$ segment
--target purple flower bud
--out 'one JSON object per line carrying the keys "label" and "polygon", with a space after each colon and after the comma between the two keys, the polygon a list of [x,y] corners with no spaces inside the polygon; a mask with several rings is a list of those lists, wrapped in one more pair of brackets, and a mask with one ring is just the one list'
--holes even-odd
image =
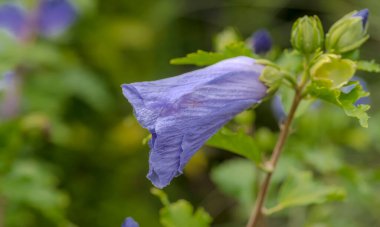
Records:
{"label": "purple flower bud", "polygon": [[272,40],[270,35],[268,31],[264,29],[260,30],[259,30],[253,34],[252,39],[252,43],[253,49],[256,54],[264,54],[268,52],[271,49],[272,45]]}
{"label": "purple flower bud", "polygon": [[127,218],[126,218],[121,227],[139,227],[139,225],[133,218],[129,217]]}
{"label": "purple flower bud", "polygon": [[26,13],[22,8],[15,4],[4,4],[0,6],[0,28],[4,29],[9,32],[13,35],[17,37],[22,37],[24,34],[27,18]]}
{"label": "purple flower bud", "polygon": [[122,85],[123,94],[133,106],[135,115],[140,124],[151,132],[152,138],[149,144],[151,148],[149,162],[150,168],[148,177],[156,187],[162,188],[168,185],[173,178],[181,174],[186,164],[198,149],[225,124],[237,114],[261,101],[267,95],[267,88],[259,79],[264,66],[255,63],[254,59],[246,57],[237,57],[222,61],[211,66],[174,77],[156,81],[127,84]]}
{"label": "purple flower bud", "polygon": [[362,18],[362,22],[363,28],[364,29],[367,23],[369,14],[369,10],[368,9],[364,9],[362,10],[361,10],[354,14],[353,17],[360,17]]}
{"label": "purple flower bud", "polygon": [[73,23],[76,18],[76,11],[72,4],[70,4],[69,0],[41,0],[38,10],[38,18],[37,23],[38,31],[45,36],[55,36],[63,31],[69,26]]}

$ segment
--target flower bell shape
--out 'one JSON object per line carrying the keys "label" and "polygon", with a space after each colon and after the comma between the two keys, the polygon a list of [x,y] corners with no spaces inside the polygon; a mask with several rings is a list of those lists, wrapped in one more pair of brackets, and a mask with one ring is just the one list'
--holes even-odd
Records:
{"label": "flower bell shape", "polygon": [[252,39],[252,45],[253,49],[256,54],[264,54],[268,52],[272,47],[272,39],[268,31],[264,29],[260,30],[259,30],[253,34]]}
{"label": "flower bell shape", "polygon": [[367,8],[362,10],[350,13],[339,20],[331,27],[329,31],[326,35],[326,41],[325,45],[327,50],[332,53],[344,53],[355,50],[361,46],[369,37],[367,32],[368,28],[368,20],[369,12]]}
{"label": "flower bell shape", "polygon": [[139,225],[133,218],[129,217],[125,219],[121,227],[139,227]]}
{"label": "flower bell shape", "polygon": [[8,3],[0,5],[0,28],[4,29],[16,37],[21,40],[26,39],[36,33],[46,37],[53,37],[63,32],[69,26],[73,23],[76,18],[77,14],[76,10],[69,0],[39,0],[34,10],[28,11],[18,4]]}
{"label": "flower bell shape", "polygon": [[162,188],[168,185],[174,177],[182,174],[183,169],[195,152],[214,134],[237,114],[259,102],[267,95],[267,88],[259,79],[264,67],[256,63],[254,59],[247,57],[237,57],[225,60],[211,66],[174,77],[156,81],[127,84],[122,85],[123,94],[133,106],[136,118],[143,127],[149,130],[152,135],[150,142],[149,172],[148,177],[156,187]]}

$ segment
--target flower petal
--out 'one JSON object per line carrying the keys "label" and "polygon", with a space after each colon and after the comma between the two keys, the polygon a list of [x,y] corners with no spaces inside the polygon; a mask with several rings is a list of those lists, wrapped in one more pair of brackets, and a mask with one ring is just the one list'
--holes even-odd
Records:
{"label": "flower petal", "polygon": [[55,36],[62,32],[69,26],[73,23],[76,18],[77,14],[75,9],[73,5],[67,0],[41,0],[38,11],[38,15],[37,22],[38,30],[42,35],[50,37],[51,36]]}
{"label": "flower petal", "polygon": [[255,63],[254,59],[246,57],[237,57],[222,61],[211,66],[175,77],[156,81],[127,84],[122,86],[124,95],[134,107],[134,112],[139,122],[152,133],[150,158],[149,162],[150,166],[148,177],[156,187],[162,188],[168,185],[173,178],[181,174],[184,167],[193,155],[208,139],[237,114],[261,101],[266,94],[267,87],[259,81],[259,77],[264,67]]}
{"label": "flower petal", "polygon": [[133,218],[129,217],[127,218],[126,218],[121,227],[139,227],[139,225]]}
{"label": "flower petal", "polygon": [[362,21],[363,29],[365,28],[367,23],[369,14],[369,10],[368,9],[364,9],[359,11],[352,16],[357,17],[361,17]]}
{"label": "flower petal", "polygon": [[21,37],[23,34],[26,27],[26,13],[22,8],[17,5],[13,4],[4,4],[0,6],[0,28],[2,28],[6,30],[16,37]]}

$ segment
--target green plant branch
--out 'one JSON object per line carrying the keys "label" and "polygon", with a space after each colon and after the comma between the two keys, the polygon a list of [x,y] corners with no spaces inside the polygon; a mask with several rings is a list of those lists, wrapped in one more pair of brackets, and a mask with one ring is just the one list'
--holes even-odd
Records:
{"label": "green plant branch", "polygon": [[297,88],[288,116],[283,124],[282,124],[279,137],[276,144],[271,156],[270,160],[265,164],[266,169],[268,170],[262,183],[259,191],[255,206],[253,210],[249,220],[246,227],[256,227],[260,220],[263,215],[263,208],[265,200],[271,180],[274,171],[286,141],[289,135],[291,125],[295,116],[296,111],[302,99],[302,92],[307,82],[305,78]]}

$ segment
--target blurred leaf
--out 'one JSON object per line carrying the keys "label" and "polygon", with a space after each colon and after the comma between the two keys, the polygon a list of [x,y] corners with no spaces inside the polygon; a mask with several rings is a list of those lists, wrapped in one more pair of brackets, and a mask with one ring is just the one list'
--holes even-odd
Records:
{"label": "blurred leaf", "polygon": [[279,58],[277,59],[276,64],[280,66],[283,69],[293,73],[296,75],[303,69],[303,58],[301,54],[299,52],[295,51],[285,50]]}
{"label": "blurred leaf", "polygon": [[95,75],[81,68],[75,66],[71,67],[69,66],[64,72],[60,72],[60,75],[52,75],[52,72],[45,72],[28,78],[28,82],[26,85],[26,91],[29,107],[30,110],[45,111],[57,115],[65,107],[61,104],[70,98],[77,97],[94,109],[100,112],[106,111],[112,106],[113,100],[107,90],[107,89],[100,79]]}
{"label": "blurred leaf", "polygon": [[68,223],[68,222],[64,216],[64,211],[67,206],[69,201],[67,195],[56,189],[57,179],[51,174],[49,170],[37,162],[33,161],[19,161],[14,163],[13,167],[7,175],[0,180],[0,190],[7,200],[13,204],[25,204],[39,211],[47,218],[53,221],[57,224]]}
{"label": "blurred leaf", "polygon": [[243,56],[254,57],[254,55],[250,49],[249,49],[244,42],[234,42],[236,43],[231,43],[226,46],[222,51],[218,52],[209,52],[198,50],[197,52],[188,54],[186,57],[172,59],[169,63],[179,65],[184,64],[190,64],[200,66],[205,66],[214,64],[222,60],[239,56]]}
{"label": "blurred leaf", "polygon": [[22,61],[25,64],[34,66],[38,65],[39,67],[44,66],[55,67],[59,67],[66,66],[66,64],[62,64],[65,60],[61,52],[57,51],[57,47],[52,44],[50,44],[42,42],[38,42],[33,45],[27,46],[26,47],[22,49]]}
{"label": "blurred leaf", "polygon": [[177,202],[171,203],[169,201],[166,194],[161,190],[153,188],[151,193],[159,197],[164,206],[160,211],[160,220],[161,224],[165,227],[196,227],[194,226],[201,227],[207,227],[211,225],[212,219],[208,213],[202,208],[198,208],[195,212],[192,206],[188,201],[184,200],[178,200]]}
{"label": "blurred leaf", "polygon": [[223,31],[219,33],[215,36],[214,41],[215,50],[219,51],[223,51],[227,46],[240,40],[239,35],[238,35],[236,30],[232,27],[228,27],[223,30]]}
{"label": "blurred leaf", "polygon": [[234,132],[224,127],[220,130],[213,136],[207,141],[206,145],[229,151],[247,158],[255,162],[256,163],[260,163],[262,159],[262,154],[255,141],[253,138],[240,131]]}
{"label": "blurred leaf", "polygon": [[212,181],[216,184],[219,190],[237,200],[242,206],[242,210],[249,212],[253,202],[254,198],[254,191],[255,175],[256,173],[254,165],[249,160],[243,159],[233,159],[224,162],[212,169],[211,176]]}
{"label": "blurred leaf", "polygon": [[364,71],[371,72],[379,73],[380,71],[380,65],[373,60],[371,61],[358,61],[357,64],[357,69],[360,70]]}
{"label": "blurred leaf", "polygon": [[368,121],[369,117],[366,112],[370,107],[369,105],[355,105],[356,101],[363,97],[369,96],[369,93],[364,90],[358,81],[351,81],[346,84],[341,90],[347,90],[344,92],[337,88],[330,88],[326,86],[324,81],[319,80],[313,82],[308,88],[308,92],[313,96],[334,104],[342,108],[348,116],[352,117],[356,117],[359,121],[362,127],[368,127]]}
{"label": "blurred leaf", "polygon": [[293,175],[288,177],[285,182],[281,187],[278,196],[278,204],[271,208],[266,211],[267,214],[272,214],[279,211],[289,207],[296,206],[303,206],[313,204],[319,204],[331,201],[343,200],[345,197],[345,193],[344,189],[336,187],[328,186],[324,186],[318,183],[313,181],[311,172],[304,171],[302,172],[298,172]]}

